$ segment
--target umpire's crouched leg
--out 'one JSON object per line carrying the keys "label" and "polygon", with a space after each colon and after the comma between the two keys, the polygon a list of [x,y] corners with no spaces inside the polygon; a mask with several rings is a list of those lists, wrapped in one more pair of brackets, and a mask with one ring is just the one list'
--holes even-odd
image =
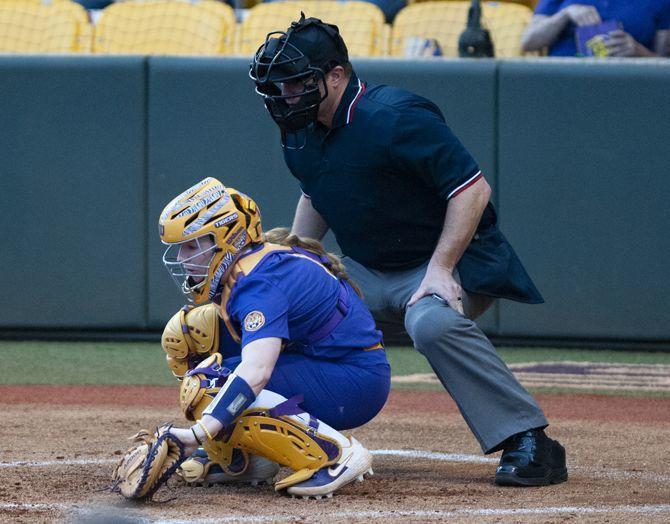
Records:
{"label": "umpire's crouched leg", "polygon": [[405,327],[415,346],[428,360],[445,388],[454,399],[468,425],[485,453],[496,451],[501,443],[511,436],[529,429],[547,426],[547,422],[542,411],[527,391],[523,388],[500,358],[491,343],[475,323],[433,297],[425,297],[407,309],[405,316]]}

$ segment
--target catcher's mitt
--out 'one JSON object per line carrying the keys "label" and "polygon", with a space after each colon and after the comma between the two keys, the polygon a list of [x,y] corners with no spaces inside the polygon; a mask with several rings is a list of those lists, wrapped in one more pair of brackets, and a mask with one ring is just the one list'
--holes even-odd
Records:
{"label": "catcher's mitt", "polygon": [[113,472],[113,490],[130,499],[141,499],[150,498],[169,478],[177,469],[186,458],[183,444],[173,435],[169,431],[171,424],[165,424],[156,429],[153,435],[144,429],[131,438],[135,444],[116,465]]}

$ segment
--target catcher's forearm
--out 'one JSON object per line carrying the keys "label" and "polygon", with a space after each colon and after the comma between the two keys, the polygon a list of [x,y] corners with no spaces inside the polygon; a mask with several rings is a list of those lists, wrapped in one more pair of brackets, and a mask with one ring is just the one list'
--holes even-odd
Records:
{"label": "catcher's forearm", "polygon": [[[281,351],[282,343],[281,338],[269,337],[249,342],[242,350],[242,360],[233,373],[228,376],[223,386],[205,409],[200,420],[190,428],[196,439],[201,443],[214,437],[223,429],[227,427],[253,402],[270,378],[275,365]],[[185,435],[187,439],[192,437]]]}
{"label": "catcher's forearm", "polygon": [[282,339],[275,337],[262,338],[264,339],[255,340],[244,346],[241,355],[242,359],[240,364],[236,368],[234,372],[237,376],[241,377],[251,388],[256,396],[258,395],[268,382],[271,376],[282,348]]}
{"label": "catcher's forearm", "polygon": [[[203,431],[208,440],[214,438],[220,430],[231,425],[239,415],[253,403],[256,398],[255,394],[245,380],[233,373],[229,376],[224,386],[216,395],[212,401],[203,412],[203,417],[196,423]],[[213,421],[203,421],[207,416],[214,419],[221,425],[215,425]],[[211,431],[206,422],[211,425],[215,431]]]}

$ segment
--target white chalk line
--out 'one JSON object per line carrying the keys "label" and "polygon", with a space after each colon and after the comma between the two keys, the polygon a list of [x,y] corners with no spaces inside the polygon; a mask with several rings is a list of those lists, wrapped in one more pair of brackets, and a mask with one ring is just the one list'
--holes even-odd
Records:
{"label": "white chalk line", "polygon": [[26,510],[45,511],[57,509],[58,510],[66,510],[71,508],[75,505],[55,504],[33,503],[0,503],[0,510]]}
{"label": "white chalk line", "polygon": [[451,462],[484,463],[496,463],[500,460],[497,458],[490,458],[482,456],[467,454],[457,454],[416,450],[405,450],[383,449],[371,450],[372,455],[385,456],[394,456],[442,461]]}
{"label": "white chalk line", "polygon": [[[372,455],[381,456],[390,456],[461,463],[486,463],[495,464],[500,459],[470,454],[459,454],[413,450],[385,449],[371,450]],[[569,465],[569,472],[575,472],[595,478],[624,479],[634,479],[662,483],[670,483],[670,476],[647,472],[606,469]],[[73,460],[37,461],[24,461],[0,462],[0,468],[36,467],[34,468],[62,465],[100,465],[116,463],[119,459],[72,459]]]}
{"label": "white chalk line", "polygon": [[0,462],[0,468],[34,467],[46,467],[60,465],[98,465],[117,462],[119,459],[76,459],[68,460],[62,459],[64,460],[40,461],[24,461]]}
{"label": "white chalk line", "polygon": [[[417,450],[405,450],[382,449],[370,451],[373,455],[388,456],[396,456],[412,458],[451,462],[474,463],[498,463],[499,459],[475,455],[463,454],[455,454],[436,452],[432,452]],[[570,472],[579,472],[583,474],[597,478],[601,478],[606,477],[612,479],[636,479],[657,482],[661,483],[670,482],[670,476],[645,472],[590,468],[588,467],[575,466],[568,464],[568,468]]]}
{"label": "white chalk line", "polygon": [[[658,504],[656,505],[628,505],[592,507],[588,506],[569,506],[526,508],[467,508],[447,511],[431,510],[364,511],[340,512],[328,512],[327,520],[331,521],[338,519],[376,519],[425,518],[440,519],[462,517],[511,516],[534,515],[585,514],[632,514],[645,515],[663,513],[670,513],[670,504]],[[231,515],[219,517],[215,519],[200,519],[193,521],[178,519],[166,519],[160,520],[143,518],[135,514],[127,514],[135,522],[158,522],[164,524],[186,524],[226,522],[281,522],[294,521],[296,516],[240,515]],[[0,503],[0,510],[65,510],[78,507],[77,505],[51,504],[28,504]],[[109,508],[100,508],[100,511],[79,509],[74,512],[84,516],[104,515]],[[115,508],[116,516],[122,517]]]}
{"label": "white chalk line", "polygon": [[[517,508],[513,509],[499,508],[465,509],[447,511],[431,510],[368,511],[350,512],[328,512],[327,516],[314,516],[328,521],[347,519],[380,519],[421,518],[444,519],[448,518],[467,517],[539,515],[576,514],[649,514],[670,512],[670,505],[663,504],[661,505],[584,507],[578,506],[527,508]],[[213,519],[202,519],[197,522],[205,524],[220,522],[284,522],[295,521],[295,516],[288,517],[239,515]],[[179,520],[159,520],[160,524],[195,524],[195,521]]]}

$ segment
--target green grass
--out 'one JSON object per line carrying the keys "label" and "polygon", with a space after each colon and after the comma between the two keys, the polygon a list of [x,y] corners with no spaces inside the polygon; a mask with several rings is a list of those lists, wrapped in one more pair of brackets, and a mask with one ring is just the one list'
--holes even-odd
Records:
{"label": "green grass", "polygon": [[165,362],[165,355],[159,343],[133,342],[17,342],[1,341],[0,346],[0,355],[3,371],[0,382],[4,384],[69,384],[126,385],[133,384],[156,385],[176,385],[175,380]]}
{"label": "green grass", "polygon": [[[126,385],[131,384],[154,385],[176,385],[175,381],[165,362],[165,356],[158,342],[68,342],[0,341],[0,356],[3,372],[0,376],[0,384],[69,384]],[[651,353],[615,351],[538,348],[502,348],[498,351],[507,363],[575,360],[580,361],[661,364],[670,364],[670,353],[655,352]],[[391,347],[386,350],[395,376],[432,372],[426,360],[413,348]],[[423,384],[396,384],[397,389],[434,390],[442,389],[439,385]],[[658,396],[653,393],[645,396]]]}

